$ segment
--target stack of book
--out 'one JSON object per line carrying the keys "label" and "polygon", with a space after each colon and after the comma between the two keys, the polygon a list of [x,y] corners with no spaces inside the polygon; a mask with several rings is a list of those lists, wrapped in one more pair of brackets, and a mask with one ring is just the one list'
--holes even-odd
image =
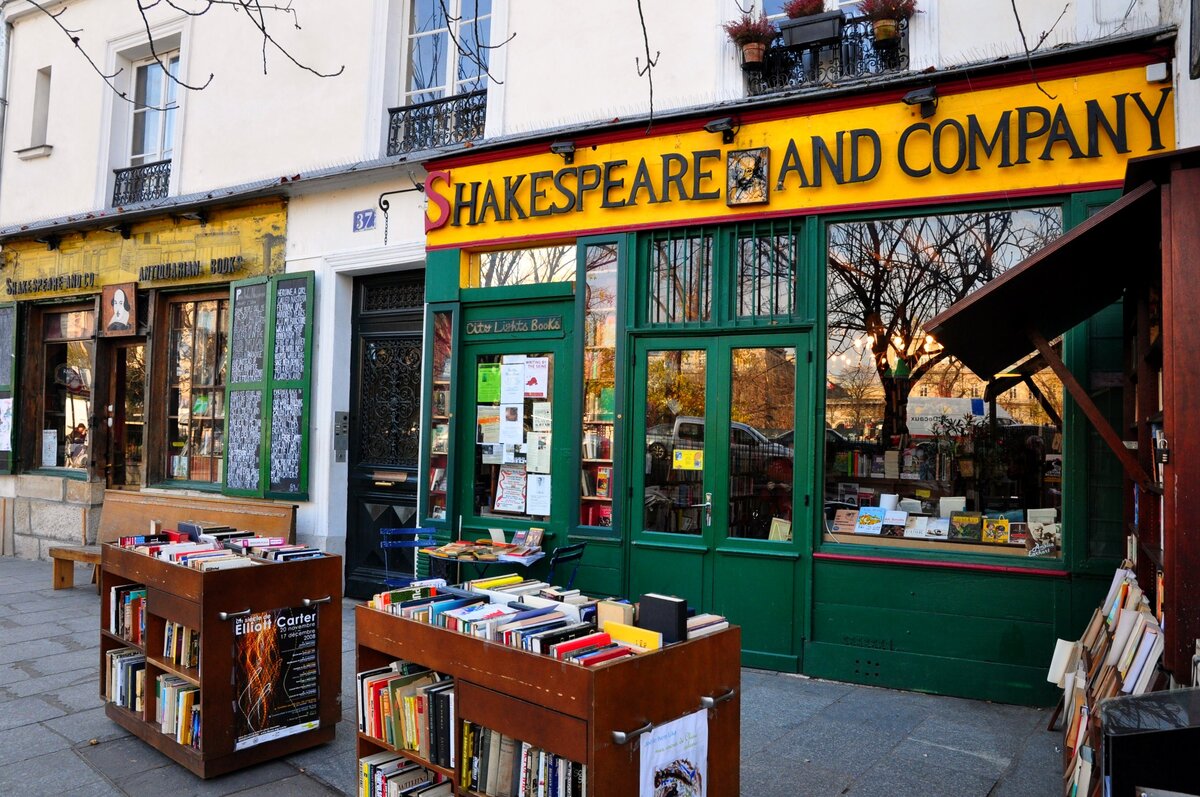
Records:
{"label": "stack of book", "polygon": [[1162,630],[1127,561],[1115,574],[1104,602],[1095,612],[1079,641],[1058,640],[1047,679],[1063,688],[1064,748],[1068,753],[1064,777],[1068,792],[1086,796],[1099,786],[1092,771],[1100,740],[1098,707],[1101,701],[1123,694],[1138,695],[1155,689],[1166,680],[1158,666],[1165,647]]}
{"label": "stack of book", "polygon": [[523,797],[537,795],[553,795],[557,797],[583,797],[586,793],[587,770],[585,764],[578,763],[479,725],[464,720],[462,730],[463,757],[459,769],[461,787],[487,797]]}
{"label": "stack of book", "polygon": [[186,680],[175,675],[163,674],[157,677],[156,690],[157,720],[163,734],[173,737],[179,744],[199,749],[200,731],[200,691],[198,687]]}
{"label": "stack of book", "polygon": [[141,712],[144,708],[145,655],[137,648],[118,648],[107,651],[105,655],[105,681],[107,685],[106,694],[109,701],[132,711]]}
{"label": "stack of book", "polygon": [[455,726],[453,679],[410,662],[395,661],[386,666],[357,673],[359,731],[396,749],[415,752],[423,759],[447,768],[452,768],[457,760],[453,730]]}
{"label": "stack of book", "polygon": [[179,530],[168,530],[153,534],[120,537],[119,545],[161,560],[203,571],[248,567],[263,561],[291,561],[324,556],[320,549],[309,546],[289,544],[285,538],[260,535],[250,530],[240,530],[224,525],[191,521],[179,522]]}
{"label": "stack of book", "polygon": [[146,586],[139,584],[126,584],[110,587],[109,614],[109,632],[137,645],[142,645],[145,634],[145,616]]}
{"label": "stack of book", "polygon": [[360,797],[452,797],[452,783],[442,775],[428,770],[398,754],[388,751],[359,758],[360,785],[359,792]]}
{"label": "stack of book", "polygon": [[199,632],[178,623],[166,620],[164,630],[163,658],[169,662],[185,668],[195,668],[199,666],[200,637]]}

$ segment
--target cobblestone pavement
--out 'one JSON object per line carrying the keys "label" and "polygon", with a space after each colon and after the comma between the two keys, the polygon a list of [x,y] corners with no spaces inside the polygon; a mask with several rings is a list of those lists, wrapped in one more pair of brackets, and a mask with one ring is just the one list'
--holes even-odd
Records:
{"label": "cobblestone pavement", "polygon": [[[74,589],[51,590],[51,564],[0,557],[0,795],[188,797],[192,795],[298,796],[356,794],[352,683],[354,670],[353,611],[348,601],[344,611],[342,681],[343,714],[334,743],[204,782],[129,734],[106,717],[97,687],[99,599],[89,582],[89,568],[78,567]],[[1059,788],[1057,734],[1045,732],[1046,711],[851,685],[753,670],[743,670],[741,794],[750,797],[820,797],[824,795],[945,797],[1025,797],[1054,794]]]}

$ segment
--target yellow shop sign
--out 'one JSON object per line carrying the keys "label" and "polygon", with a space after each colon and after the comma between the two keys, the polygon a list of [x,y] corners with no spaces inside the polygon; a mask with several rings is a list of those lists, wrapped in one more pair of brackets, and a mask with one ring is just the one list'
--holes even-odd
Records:
{"label": "yellow shop sign", "polygon": [[699,124],[651,138],[605,139],[592,144],[581,133],[571,165],[548,150],[495,160],[466,157],[463,164],[427,172],[427,243],[430,248],[497,244],[513,239],[568,237],[581,232],[642,227],[937,200],[1119,186],[1127,159],[1171,147],[1175,141],[1172,87],[1147,82],[1143,65],[1126,69],[1047,80],[1042,83],[945,92],[931,118],[898,101],[783,118],[730,119],[736,132],[733,143],[722,148],[719,139]]}
{"label": "yellow shop sign", "polygon": [[95,229],[63,234],[51,249],[46,242],[27,239],[13,240],[3,245],[4,277],[3,289],[6,298],[22,300],[98,292],[105,285],[133,282],[144,288],[220,282],[283,272],[285,257],[286,211],[284,201],[276,199],[238,207],[212,210],[204,221],[165,216],[110,229]]}

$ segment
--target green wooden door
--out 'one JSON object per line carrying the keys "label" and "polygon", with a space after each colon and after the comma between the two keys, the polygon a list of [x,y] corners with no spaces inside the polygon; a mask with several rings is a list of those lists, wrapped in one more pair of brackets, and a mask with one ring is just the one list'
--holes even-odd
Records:
{"label": "green wooden door", "polygon": [[809,335],[792,333],[639,340],[635,348],[633,448],[643,445],[643,466],[631,472],[632,500],[627,516],[633,523],[630,557],[630,591],[633,597],[651,591],[685,596],[698,610],[722,613],[743,627],[743,661],[786,671],[798,669],[803,588],[799,548],[807,536],[809,468],[795,465],[811,461],[812,447],[807,433],[811,391],[800,373],[808,374]]}

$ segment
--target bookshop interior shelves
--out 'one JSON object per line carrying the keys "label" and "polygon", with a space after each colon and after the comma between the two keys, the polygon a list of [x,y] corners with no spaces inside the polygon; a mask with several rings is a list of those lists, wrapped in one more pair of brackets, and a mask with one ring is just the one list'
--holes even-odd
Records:
{"label": "bookshop interior shelves", "polygon": [[[340,713],[341,561],[337,556],[204,572],[168,562],[112,544],[102,545],[101,574],[100,690],[108,718],[202,778],[213,777],[333,740]],[[319,727],[236,751],[233,681],[234,615],[304,606],[307,598],[318,613]],[[158,725],[155,686],[158,675],[175,675],[199,689],[200,734],[191,747],[180,743]],[[125,648],[137,649],[146,659],[141,711],[134,711],[108,700],[107,667],[108,653]],[[136,643],[110,630],[112,588],[125,585],[144,585],[144,636]],[[164,655],[164,641],[173,623],[199,634],[199,665],[183,666]]]}
{"label": "bookshop interior shelves", "polygon": [[[709,711],[709,795],[725,797],[739,794],[740,674],[740,630],[736,627],[655,651],[589,668],[403,618],[364,606],[356,607],[357,669],[361,671],[402,660],[421,664],[454,679],[457,734],[466,720],[587,766],[587,794],[598,795],[638,794],[639,767],[633,741],[618,745],[613,732],[630,733],[650,723],[657,725],[700,710],[702,698],[725,698]],[[360,732],[357,749],[360,757],[395,748]],[[460,787],[457,773],[436,768],[409,751],[394,750],[452,778],[459,795],[477,793]]]}

